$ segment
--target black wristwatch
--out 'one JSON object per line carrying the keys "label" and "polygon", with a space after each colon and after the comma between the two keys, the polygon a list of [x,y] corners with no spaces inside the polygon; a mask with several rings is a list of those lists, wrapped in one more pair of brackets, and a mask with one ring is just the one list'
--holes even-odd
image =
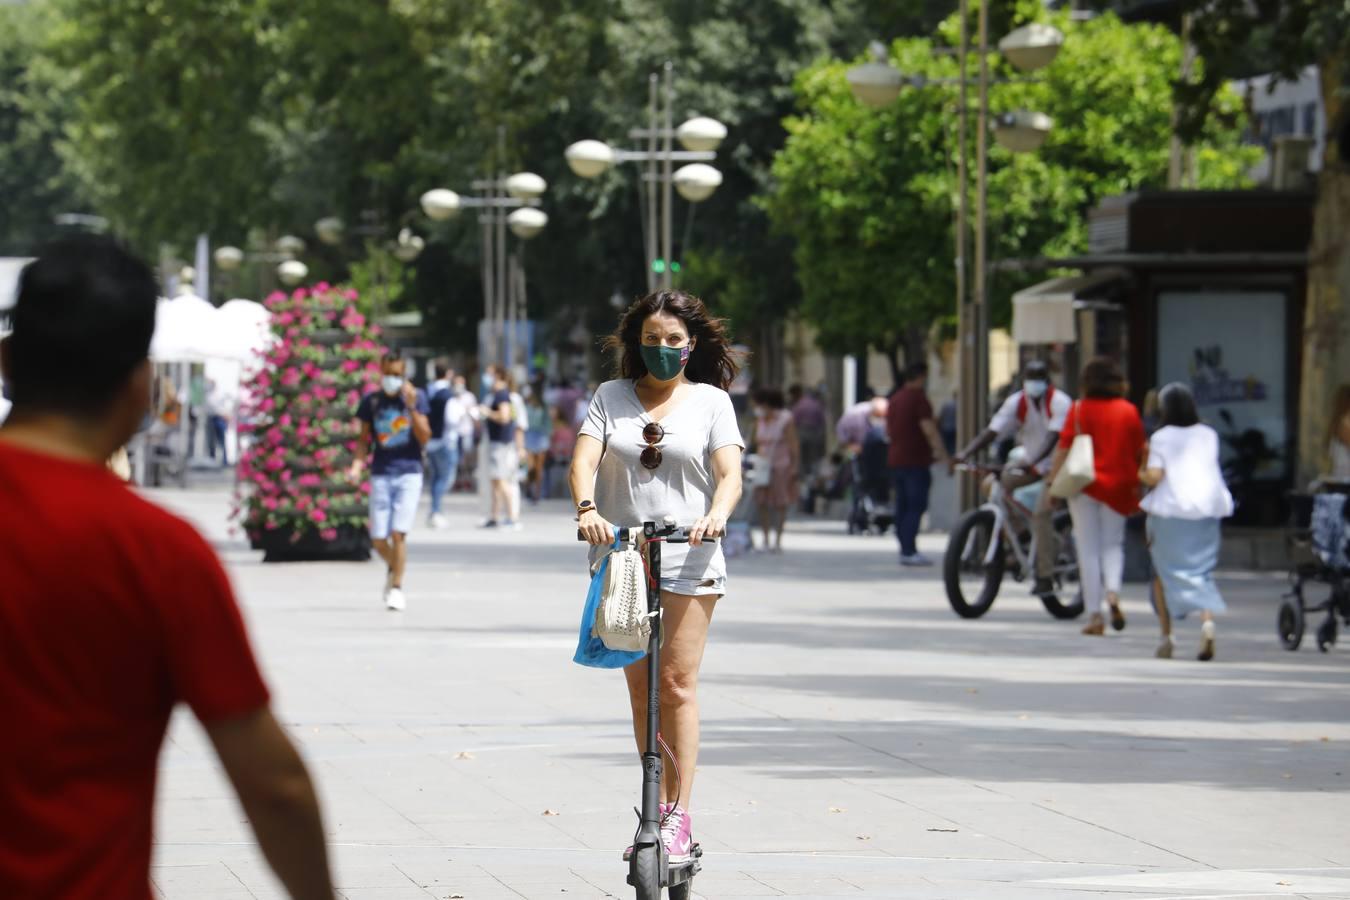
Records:
{"label": "black wristwatch", "polygon": [[578,518],[583,514],[587,512],[594,511],[596,508],[594,502],[588,499],[579,502],[577,505],[577,514]]}

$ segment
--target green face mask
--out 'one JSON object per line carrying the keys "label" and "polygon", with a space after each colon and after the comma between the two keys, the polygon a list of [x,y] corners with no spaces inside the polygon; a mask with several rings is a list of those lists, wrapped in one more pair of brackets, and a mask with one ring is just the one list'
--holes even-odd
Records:
{"label": "green face mask", "polygon": [[640,348],[642,360],[653,377],[659,381],[668,381],[677,377],[687,363],[690,353],[690,346],[675,348],[663,346],[651,346],[643,344]]}

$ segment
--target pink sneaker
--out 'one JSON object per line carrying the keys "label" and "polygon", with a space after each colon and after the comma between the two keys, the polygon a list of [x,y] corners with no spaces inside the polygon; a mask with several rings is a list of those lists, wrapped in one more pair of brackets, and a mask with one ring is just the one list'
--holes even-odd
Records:
{"label": "pink sneaker", "polygon": [[[664,802],[659,803],[659,811],[661,819],[664,821],[665,816],[671,805]],[[631,844],[625,850],[622,857],[625,862],[630,861],[634,848]]]}
{"label": "pink sneaker", "polygon": [[687,863],[690,858],[692,842],[692,830],[691,815],[681,806],[675,805],[663,822],[662,839],[667,851],[669,863],[673,865]]}

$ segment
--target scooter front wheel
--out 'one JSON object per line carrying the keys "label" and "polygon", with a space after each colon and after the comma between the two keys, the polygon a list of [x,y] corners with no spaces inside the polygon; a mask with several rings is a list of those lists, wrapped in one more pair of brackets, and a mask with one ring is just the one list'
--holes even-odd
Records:
{"label": "scooter front wheel", "polygon": [[692,878],[678,884],[673,884],[668,888],[669,900],[689,900],[692,896]]}
{"label": "scooter front wheel", "polygon": [[630,881],[635,888],[637,900],[661,900],[660,848],[656,846],[635,848],[631,871]]}

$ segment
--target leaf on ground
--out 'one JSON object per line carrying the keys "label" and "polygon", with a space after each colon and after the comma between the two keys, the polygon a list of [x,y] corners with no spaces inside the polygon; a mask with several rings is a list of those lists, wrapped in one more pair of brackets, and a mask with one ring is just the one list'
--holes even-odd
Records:
{"label": "leaf on ground", "polygon": [[447,896],[447,900],[464,900],[464,894],[452,894]]}
{"label": "leaf on ground", "polygon": [[841,807],[830,807],[829,810],[830,813],[842,813],[846,812],[846,809]]}
{"label": "leaf on ground", "polygon": [[1284,779],[1292,779],[1293,776],[1292,773],[1282,773],[1281,776]]}
{"label": "leaf on ground", "polygon": [[976,688],[966,688],[966,692],[970,694],[978,694],[980,689]]}
{"label": "leaf on ground", "polygon": [[1281,880],[1276,882],[1276,886],[1290,886],[1292,883],[1287,880]]}
{"label": "leaf on ground", "polygon": [[549,809],[545,809],[541,815],[546,816],[558,816],[561,814],[555,810]]}
{"label": "leaf on ground", "polygon": [[462,751],[456,754],[455,760],[471,760],[475,758],[475,755],[469,751]]}
{"label": "leaf on ground", "polygon": [[861,834],[857,836],[857,840],[862,841],[870,841],[871,839],[870,835]]}

